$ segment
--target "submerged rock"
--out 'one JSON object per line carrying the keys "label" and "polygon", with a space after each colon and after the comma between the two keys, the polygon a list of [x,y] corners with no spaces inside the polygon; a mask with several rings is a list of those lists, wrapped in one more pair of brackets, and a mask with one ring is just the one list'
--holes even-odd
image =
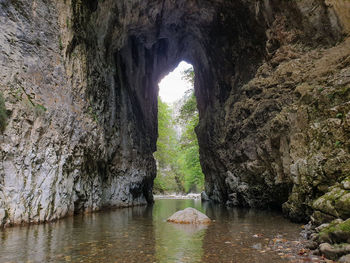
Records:
{"label": "submerged rock", "polygon": [[197,210],[193,208],[190,207],[183,210],[178,211],[166,220],[170,222],[182,224],[209,224],[212,220],[204,214]]}
{"label": "submerged rock", "polygon": [[196,234],[201,231],[205,231],[208,228],[209,224],[185,224],[173,223],[175,224],[171,224],[174,229],[176,229],[176,231],[181,231],[179,232],[184,233],[188,236],[192,236]]}

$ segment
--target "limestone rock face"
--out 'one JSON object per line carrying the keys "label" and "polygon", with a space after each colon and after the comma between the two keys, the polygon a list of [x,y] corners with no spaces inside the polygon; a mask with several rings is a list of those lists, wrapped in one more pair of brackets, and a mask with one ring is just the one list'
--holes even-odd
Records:
{"label": "limestone rock face", "polygon": [[156,169],[152,153],[156,150],[157,128],[157,82],[183,59],[192,63],[195,69],[195,91],[198,103],[199,124],[196,130],[200,148],[200,158],[206,181],[206,193],[209,199],[229,205],[257,207],[282,207],[285,214],[295,220],[305,220],[315,213],[325,222],[346,214],[347,199],[337,194],[336,201],[329,206],[321,203],[330,201],[323,195],[337,187],[346,195],[349,191],[348,178],[350,173],[349,158],[350,99],[349,0],[301,0],[297,1],[257,0],[202,0],[146,0],[63,1],[17,0],[0,2],[0,87],[5,99],[8,118],[6,129],[0,136],[0,225],[28,222],[44,222],[75,213],[98,210],[107,206],[126,206],[152,202],[152,187]]}
{"label": "limestone rock face", "polygon": [[210,218],[206,216],[206,215],[195,209],[190,207],[186,208],[186,209],[178,211],[171,216],[166,220],[169,222],[183,224],[207,224],[211,223],[211,222]]}
{"label": "limestone rock face", "polygon": [[[156,106],[151,99],[142,100],[142,106],[138,101],[138,96],[144,98],[144,92],[133,85],[134,90],[129,89],[131,84],[124,83],[115,65],[108,64],[104,52],[99,51],[96,32],[92,34],[80,28],[81,23],[88,25],[93,6],[81,4],[74,1],[21,1],[1,1],[0,6],[0,75],[0,90],[4,95],[8,118],[6,129],[0,136],[0,226],[28,222],[45,222],[76,213],[95,211],[105,207],[120,207],[144,204],[153,200],[152,187],[156,169],[152,154],[155,150],[156,134]],[[96,21],[94,27],[99,27]]]}

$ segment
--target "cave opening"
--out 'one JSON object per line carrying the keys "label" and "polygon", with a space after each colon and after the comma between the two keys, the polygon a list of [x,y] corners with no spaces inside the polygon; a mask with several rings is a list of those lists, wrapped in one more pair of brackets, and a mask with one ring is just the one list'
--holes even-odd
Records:
{"label": "cave opening", "polygon": [[179,194],[198,193],[204,190],[204,175],[201,168],[199,157],[199,149],[197,136],[195,130],[199,120],[196,97],[194,93],[194,79],[195,75],[193,66],[185,61],[181,61],[174,70],[161,79],[159,83],[158,110],[158,129],[157,150],[154,154],[157,166],[157,171],[153,189],[153,194],[167,194],[174,193]]}
{"label": "cave opening", "polygon": [[[195,74],[194,90],[198,121],[195,131],[200,161],[199,169],[204,172],[205,195],[212,201],[238,206],[268,207],[277,200],[279,206],[288,199],[290,181],[286,180],[262,180],[260,176],[274,178],[277,170],[269,164],[269,144],[257,143],[259,138],[264,138],[266,124],[280,109],[271,96],[265,98],[259,85],[246,85],[259,73],[258,69],[278,48],[278,35],[266,34],[266,30],[274,20],[268,13],[261,12],[263,5],[251,6],[243,1],[238,1],[216,4],[205,2],[183,1],[166,3],[162,9],[150,9],[146,6],[141,7],[140,17],[127,22],[121,32],[118,23],[107,19],[106,28],[98,28],[98,45],[104,53],[99,56],[103,61],[96,60],[96,49],[91,50],[89,61],[90,72],[104,72],[91,79],[92,97],[96,110],[104,113],[104,126],[107,136],[108,154],[106,162],[108,166],[108,177],[131,174],[133,178],[123,196],[127,203],[153,203],[153,186],[157,187],[157,166],[154,157],[157,150],[158,128],[158,83],[183,60],[192,63]],[[266,64],[261,75],[268,76],[274,69]],[[281,163],[276,149],[277,164]],[[287,191],[282,190],[281,185],[287,185]],[[106,199],[108,203],[111,198],[108,191]],[[94,88],[103,85],[104,90]],[[126,21],[122,16],[119,21]]]}

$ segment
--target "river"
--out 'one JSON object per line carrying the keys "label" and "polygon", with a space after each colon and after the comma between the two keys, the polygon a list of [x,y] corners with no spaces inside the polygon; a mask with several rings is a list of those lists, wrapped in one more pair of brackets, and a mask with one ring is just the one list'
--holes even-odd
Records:
{"label": "river", "polygon": [[[8,228],[0,231],[0,262],[149,262],[157,262],[161,263],[176,262],[256,262],[264,263],[287,262],[298,259],[297,251],[300,247],[300,225],[294,224],[285,219],[277,212],[227,208],[219,205],[207,204],[202,204],[200,200],[171,200],[157,200],[153,206],[118,209],[66,218],[52,223]],[[207,214],[214,222],[206,227],[195,227],[188,225],[178,225],[166,222],[167,217],[177,211],[188,207],[193,207]]]}

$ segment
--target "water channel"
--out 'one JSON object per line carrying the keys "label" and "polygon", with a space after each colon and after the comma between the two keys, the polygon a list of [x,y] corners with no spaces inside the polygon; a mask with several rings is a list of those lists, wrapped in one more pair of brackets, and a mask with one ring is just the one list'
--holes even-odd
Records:
{"label": "water channel", "polygon": [[[148,262],[157,262],[161,263],[176,262],[257,262],[263,263],[288,262],[296,258],[292,253],[300,243],[300,225],[291,223],[277,212],[228,208],[218,205],[202,203],[198,200],[166,200],[156,200],[154,206],[126,208],[76,216],[63,219],[52,223],[8,228],[0,231],[0,262]],[[193,207],[207,214],[214,221],[210,226],[197,227],[186,225],[178,225],[166,222],[167,217],[177,211],[188,207]]]}

